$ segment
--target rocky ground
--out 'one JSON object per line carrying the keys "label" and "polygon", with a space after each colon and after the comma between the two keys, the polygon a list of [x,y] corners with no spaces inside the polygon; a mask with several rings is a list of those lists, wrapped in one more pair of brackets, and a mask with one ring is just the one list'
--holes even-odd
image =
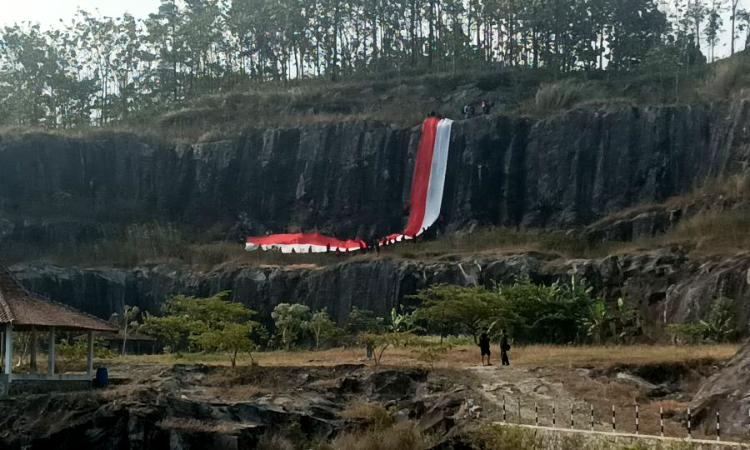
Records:
{"label": "rocky ground", "polygon": [[508,422],[519,422],[518,409],[521,405],[521,423],[535,423],[535,405],[538,409],[540,425],[552,425],[554,404],[556,425],[569,427],[571,410],[576,427],[589,428],[590,405],[594,405],[597,429],[609,430],[611,404],[617,407],[622,432],[634,431],[634,404],[640,404],[641,432],[658,433],[658,407],[667,410],[667,434],[683,436],[682,413],[703,380],[717,372],[724,363],[719,360],[690,360],[661,364],[625,365],[575,362],[566,367],[549,358],[548,365],[535,363],[519,349],[520,365],[484,367],[466,363],[462,352],[453,352],[454,360],[430,369],[391,358],[394,365],[377,367],[354,358],[352,364],[331,364],[308,353],[294,355],[300,364],[248,366],[234,371],[221,365],[159,363],[146,358],[109,362],[116,384],[105,390],[37,395],[30,393],[0,401],[0,448],[27,449],[68,448],[115,449],[212,449],[266,448],[269,435],[306,445],[365,430],[374,423],[412,423],[430,443],[429,448],[466,448],[467,430],[503,419],[503,405]]}

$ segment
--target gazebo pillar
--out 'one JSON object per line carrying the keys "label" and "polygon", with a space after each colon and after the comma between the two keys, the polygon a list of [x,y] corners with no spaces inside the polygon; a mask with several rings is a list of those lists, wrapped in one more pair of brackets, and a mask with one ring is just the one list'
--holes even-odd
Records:
{"label": "gazebo pillar", "polygon": [[88,353],[87,354],[87,374],[90,376],[93,372],[93,358],[94,354],[93,337],[93,331],[89,330],[87,334]]}
{"label": "gazebo pillar", "polygon": [[30,354],[30,374],[36,374],[38,369],[37,364],[37,335],[35,327],[32,327],[31,331],[30,340],[30,347],[31,345]]}
{"label": "gazebo pillar", "polygon": [[55,327],[50,327],[49,336],[49,348],[48,352],[49,360],[48,366],[49,370],[48,371],[49,375],[54,375],[55,371]]}
{"label": "gazebo pillar", "polygon": [[5,374],[10,376],[12,374],[13,352],[12,326],[10,322],[6,324],[5,331]]}

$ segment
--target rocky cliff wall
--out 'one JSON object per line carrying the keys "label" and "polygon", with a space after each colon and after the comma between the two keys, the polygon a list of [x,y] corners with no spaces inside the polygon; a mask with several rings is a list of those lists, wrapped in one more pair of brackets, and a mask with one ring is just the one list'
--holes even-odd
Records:
{"label": "rocky cliff wall", "polygon": [[[54,243],[92,240],[119,233],[124,224],[148,220],[174,222],[205,230],[219,223],[242,223],[239,234],[284,230],[288,227],[316,228],[345,237],[378,235],[401,229],[405,217],[403,206],[408,200],[419,128],[400,129],[376,122],[355,122],[253,133],[226,141],[177,145],[125,134],[105,134],[79,139],[40,134],[6,135],[0,138],[0,236]],[[636,204],[657,202],[692,189],[707,178],[743,169],[750,153],[750,102],[737,101],[710,105],[677,107],[582,109],[542,121],[500,116],[458,122],[454,125],[443,212],[449,227],[458,228],[471,223],[555,227],[581,225]]]}
{"label": "rocky cliff wall", "polygon": [[231,291],[231,297],[261,312],[261,319],[268,321],[274,305],[284,302],[299,302],[316,309],[326,307],[341,323],[353,306],[372,310],[385,317],[394,306],[404,303],[404,298],[431,284],[446,283],[469,286],[480,285],[491,287],[496,283],[507,283],[526,278],[538,282],[569,281],[572,275],[585,281],[608,299],[624,298],[630,307],[641,311],[647,333],[661,329],[665,310],[670,323],[687,323],[706,318],[714,299],[723,296],[735,299],[737,322],[745,325],[750,319],[750,254],[718,259],[691,259],[677,248],[632,255],[622,255],[592,260],[569,260],[538,254],[489,257],[485,256],[438,262],[409,261],[387,258],[352,261],[321,268],[218,268],[209,272],[198,272],[167,266],[132,269],[81,269],[31,265],[16,265],[10,269],[31,290],[105,318],[129,304],[153,311],[170,295],[179,294],[206,296],[226,290]]}

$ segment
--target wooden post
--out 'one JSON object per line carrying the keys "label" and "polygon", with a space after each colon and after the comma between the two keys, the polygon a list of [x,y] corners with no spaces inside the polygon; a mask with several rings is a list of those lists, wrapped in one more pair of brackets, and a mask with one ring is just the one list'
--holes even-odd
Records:
{"label": "wooden post", "polygon": [[503,422],[504,424],[507,422],[507,418],[506,401],[506,397],[507,396],[503,395]]}
{"label": "wooden post", "polygon": [[688,407],[687,412],[687,424],[688,438],[692,440],[692,420],[691,409],[692,408]]}
{"label": "wooden post", "polygon": [[616,414],[615,405],[612,405],[612,430],[614,434],[616,431]]}
{"label": "wooden post", "polygon": [[30,353],[30,374],[36,374],[38,369],[37,364],[37,336],[35,327],[32,327],[30,336],[31,340],[30,345],[31,346]]}
{"label": "wooden post", "polygon": [[93,331],[88,331],[87,336],[88,351],[87,354],[87,373],[90,377],[93,372],[93,359],[94,355],[93,336]]}
{"label": "wooden post", "polygon": [[594,417],[594,408],[593,404],[590,404],[590,423],[591,431],[594,431],[595,422]]}
{"label": "wooden post", "polygon": [[13,360],[13,350],[12,327],[12,323],[7,323],[5,329],[5,374],[10,376],[12,374]]}
{"label": "wooden post", "polygon": [[55,327],[51,327],[49,333],[49,341],[48,354],[49,358],[48,367],[48,371],[49,375],[55,375]]}

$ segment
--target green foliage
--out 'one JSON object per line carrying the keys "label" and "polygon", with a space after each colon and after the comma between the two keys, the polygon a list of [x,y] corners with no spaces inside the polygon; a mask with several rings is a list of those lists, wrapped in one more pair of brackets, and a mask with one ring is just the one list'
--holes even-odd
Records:
{"label": "green foliage", "polygon": [[667,333],[670,335],[672,343],[679,345],[695,345],[703,342],[705,335],[705,327],[701,324],[669,324],[667,327]]}
{"label": "green foliage", "polygon": [[736,333],[736,327],[735,304],[734,300],[722,297],[715,300],[712,304],[710,312],[707,320],[699,322],[704,328],[704,336],[707,341],[718,343],[722,343],[731,339]]}
{"label": "green foliage", "polygon": [[[66,339],[62,339],[55,347],[55,352],[57,365],[61,374],[69,369],[74,362],[86,361],[88,357],[88,342],[84,335],[82,338],[70,340]],[[115,355],[110,350],[103,346],[103,341],[99,339],[94,339],[94,358],[104,359],[111,358]]]}
{"label": "green foliage", "polygon": [[438,331],[442,334],[447,330],[466,332],[478,343],[479,335],[489,327],[491,323],[506,312],[497,293],[478,287],[470,288],[452,285],[435,285],[422,290],[416,295],[409,298],[418,301],[422,304],[415,312],[415,318],[419,321],[426,324],[429,329]]}
{"label": "green foliage", "polygon": [[330,317],[326,308],[313,314],[307,326],[312,333],[315,341],[315,347],[317,351],[320,347],[320,344],[328,342],[340,334],[340,330],[334,321]]}
{"label": "green foliage", "polygon": [[356,336],[362,333],[382,333],[385,329],[385,324],[383,318],[375,316],[373,312],[369,310],[360,309],[355,306],[349,312],[345,330],[350,335]]}
{"label": "green foliage", "polygon": [[203,350],[209,352],[221,352],[229,354],[231,366],[234,370],[238,353],[242,352],[249,353],[252,360],[252,353],[255,349],[255,344],[250,336],[257,323],[253,322],[249,323],[221,323],[215,328],[207,330],[197,335],[193,335],[193,341]]}
{"label": "green foliage", "polygon": [[587,313],[595,303],[590,289],[574,280],[567,284],[555,283],[548,286],[535,284],[526,280],[521,282],[491,290],[478,287],[471,288],[443,285],[426,288],[412,298],[421,301],[421,306],[416,309],[415,317],[430,329],[448,330],[468,333],[478,344],[478,337],[483,332],[497,333],[505,327],[516,340],[527,343],[563,344],[582,341],[586,335]]}
{"label": "green foliage", "polygon": [[298,304],[281,303],[275,307],[271,315],[272,319],[274,320],[280,342],[285,349],[290,350],[297,344],[301,334],[309,326],[310,314],[310,308],[304,305]]}
{"label": "green foliage", "polygon": [[209,298],[200,298],[180,296],[174,297],[167,301],[163,307],[161,316],[146,315],[142,329],[143,331],[160,339],[167,343],[170,349],[179,353],[191,346],[210,352],[223,352],[228,353],[233,369],[236,365],[236,357],[239,352],[252,352],[256,347],[250,335],[259,324],[249,320],[256,313],[240,303],[227,301],[229,293],[223,292]]}
{"label": "green foliage", "polygon": [[[384,79],[428,72],[456,72],[457,68],[490,66],[542,68],[554,72],[639,69],[651,49],[671,40],[678,49],[688,48],[688,37],[704,28],[707,36],[692,36],[696,43],[706,38],[713,50],[722,29],[721,16],[716,7],[703,11],[683,0],[676,1],[677,8],[662,8],[656,0],[542,1],[474,0],[470,2],[417,0],[403,3],[399,0],[334,2],[311,0],[178,1],[165,0],[143,21],[128,14],[114,18],[82,11],[71,21],[45,31],[38,25],[13,25],[0,30],[0,122],[58,128],[124,123],[148,123],[165,110],[192,105],[200,95],[221,103],[216,93],[239,92],[263,82],[274,87],[292,80],[358,78],[372,73]],[[349,106],[306,98],[308,104],[299,104],[301,111],[331,104],[330,113],[349,113]],[[163,119],[189,128],[192,119],[206,114],[201,108]],[[231,109],[240,94],[232,94],[225,98]],[[559,105],[568,101],[558,97],[549,104]],[[665,11],[673,11],[671,28]],[[504,30],[501,40],[491,30]],[[689,67],[691,58],[680,58]]]}

